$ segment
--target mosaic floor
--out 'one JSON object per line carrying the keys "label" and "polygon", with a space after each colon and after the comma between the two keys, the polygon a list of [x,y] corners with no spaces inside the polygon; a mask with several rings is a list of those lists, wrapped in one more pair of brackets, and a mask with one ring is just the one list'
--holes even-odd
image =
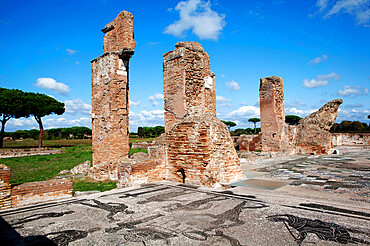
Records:
{"label": "mosaic floor", "polygon": [[231,191],[219,192],[213,192],[202,188],[190,187],[180,184],[163,182],[130,189],[118,190],[91,195],[79,198],[0,212],[0,245],[188,245],[309,245],[337,245],[346,244],[353,245],[369,243],[370,229],[370,213],[353,210],[347,210],[326,206],[303,204],[289,205],[277,204],[271,200],[261,200],[256,196],[245,194],[235,194]]}
{"label": "mosaic floor", "polygon": [[264,167],[255,169],[254,171],[266,173],[263,177],[272,178],[276,178],[285,181],[292,186],[298,186],[316,190],[338,193],[353,193],[363,197],[370,197],[370,149],[365,148],[363,149],[347,147],[340,147],[340,155],[320,156],[304,156],[290,160],[269,164]]}

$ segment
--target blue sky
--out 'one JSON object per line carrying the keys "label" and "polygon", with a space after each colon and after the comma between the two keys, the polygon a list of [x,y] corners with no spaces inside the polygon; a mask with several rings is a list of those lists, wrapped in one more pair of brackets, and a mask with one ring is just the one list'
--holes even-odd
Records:
{"label": "blue sky", "polygon": [[[338,115],[337,122],[344,120],[356,120],[369,123],[366,117],[370,112],[368,91],[370,83],[370,20],[370,0],[315,0],[299,1],[270,0],[260,1],[238,0],[135,1],[93,0],[80,1],[0,0],[0,87],[11,88],[47,94],[66,104],[66,113],[61,116],[46,116],[43,121],[46,128],[74,126],[78,125],[91,127],[90,113],[91,109],[91,60],[101,55],[103,51],[103,34],[100,30],[124,9],[134,14],[134,29],[137,46],[135,54],[130,62],[130,131],[136,131],[138,126],[148,126],[163,125],[163,93],[162,54],[172,50],[177,41],[196,41],[201,43],[211,59],[211,70],[216,74],[217,110],[219,119],[236,121],[238,128],[254,127],[247,119],[259,116],[258,91],[260,78],[275,75],[283,78],[284,84],[286,114],[294,114],[305,117],[332,99],[340,98],[344,100]],[[6,126],[6,131],[37,128],[37,123],[31,118],[11,119]]]}

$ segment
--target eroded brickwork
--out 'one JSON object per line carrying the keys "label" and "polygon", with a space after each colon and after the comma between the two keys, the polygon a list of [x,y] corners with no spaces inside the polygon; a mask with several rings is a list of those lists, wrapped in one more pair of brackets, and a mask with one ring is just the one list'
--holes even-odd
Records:
{"label": "eroded brickwork", "polygon": [[14,187],[13,186],[11,199],[13,207],[18,207],[32,204],[37,203],[72,197],[73,183],[71,179],[58,179],[54,180],[25,183]]}
{"label": "eroded brickwork", "polygon": [[104,54],[92,61],[92,136],[93,162],[94,168],[89,171],[89,175],[97,179],[107,179],[118,180],[119,161],[128,155],[129,151],[129,139],[128,134],[129,120],[128,116],[129,112],[129,74],[129,61],[134,52],[135,44],[133,32],[133,17],[130,12],[122,11],[117,17],[102,30],[105,34],[104,41]]}
{"label": "eroded brickwork", "polygon": [[350,146],[355,145],[370,145],[370,133],[332,133],[333,145],[339,146],[344,145]]}
{"label": "eroded brickwork", "polygon": [[240,162],[235,149],[229,132],[226,126],[218,119],[214,113],[201,106],[189,108],[188,113],[180,123],[176,124],[168,134],[167,138],[168,154],[168,166],[167,179],[173,181],[182,182],[190,184],[212,187],[218,184],[224,184],[245,178],[240,166]]}
{"label": "eroded brickwork", "polygon": [[329,154],[331,149],[333,148],[332,137],[331,133],[329,131],[336,119],[339,107],[342,103],[344,101],[340,99],[336,99],[329,102],[317,111],[308,116],[303,119],[301,119],[297,127],[296,146],[298,153],[309,154]]}
{"label": "eroded brickwork", "polygon": [[262,151],[282,151],[281,146],[282,146],[284,130],[285,121],[284,98],[283,83],[283,79],[279,77],[273,76],[272,77],[262,78],[260,80],[260,87],[259,91],[260,99],[260,112],[261,124],[262,146]]}
{"label": "eroded brickwork", "polygon": [[11,171],[10,167],[7,166],[3,164],[0,164],[0,210],[3,209],[10,208],[11,206],[11,184],[10,186]]}
{"label": "eroded brickwork", "polygon": [[200,44],[196,42],[180,42],[175,44],[176,50],[163,54],[164,97],[165,119],[165,131],[169,132],[175,124],[179,122],[185,115],[190,107],[196,106],[200,106],[204,107],[215,114],[216,112],[215,74],[210,70],[210,59],[208,55]]}

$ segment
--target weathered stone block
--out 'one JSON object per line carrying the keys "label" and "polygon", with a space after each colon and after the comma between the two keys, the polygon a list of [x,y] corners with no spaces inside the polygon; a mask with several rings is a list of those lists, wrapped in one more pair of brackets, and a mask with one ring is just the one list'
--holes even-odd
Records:
{"label": "weathered stone block", "polygon": [[165,114],[165,131],[167,132],[184,117],[190,107],[197,106],[201,106],[216,114],[215,74],[210,69],[210,60],[208,55],[200,44],[196,42],[180,42],[175,45],[176,49],[163,55],[164,100]]}

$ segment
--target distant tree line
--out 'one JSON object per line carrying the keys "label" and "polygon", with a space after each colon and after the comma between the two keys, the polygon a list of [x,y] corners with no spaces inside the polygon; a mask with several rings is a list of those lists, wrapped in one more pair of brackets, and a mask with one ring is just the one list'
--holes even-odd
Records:
{"label": "distant tree line", "polygon": [[330,130],[330,132],[335,133],[363,133],[370,132],[370,127],[368,124],[359,122],[360,121],[342,121],[340,124],[336,123],[334,123]]}
{"label": "distant tree line", "polygon": [[[86,139],[91,138],[92,134],[92,130],[90,128],[86,127],[71,127],[67,128],[54,128],[46,130],[44,130],[43,135],[43,139],[53,140],[66,139]],[[24,139],[38,139],[40,132],[40,131],[36,129],[31,129],[33,130],[18,130],[14,132],[6,132],[4,133],[4,137],[9,137],[13,139],[13,140]]]}
{"label": "distant tree line", "polygon": [[164,126],[156,126],[154,127],[138,127],[137,134],[131,133],[130,134],[131,137],[135,137],[135,135],[140,138],[150,138],[157,137],[166,131]]}
{"label": "distant tree line", "polygon": [[5,125],[10,118],[15,118],[28,117],[33,116],[38,124],[39,126],[39,137],[38,135],[39,143],[39,147],[42,147],[43,132],[44,130],[42,121],[42,117],[55,113],[53,114],[62,115],[65,111],[64,104],[51,97],[44,94],[28,92],[24,92],[20,90],[16,89],[10,89],[0,88],[0,120],[1,124],[0,141],[0,147],[4,146],[3,145],[3,140],[5,132]]}

